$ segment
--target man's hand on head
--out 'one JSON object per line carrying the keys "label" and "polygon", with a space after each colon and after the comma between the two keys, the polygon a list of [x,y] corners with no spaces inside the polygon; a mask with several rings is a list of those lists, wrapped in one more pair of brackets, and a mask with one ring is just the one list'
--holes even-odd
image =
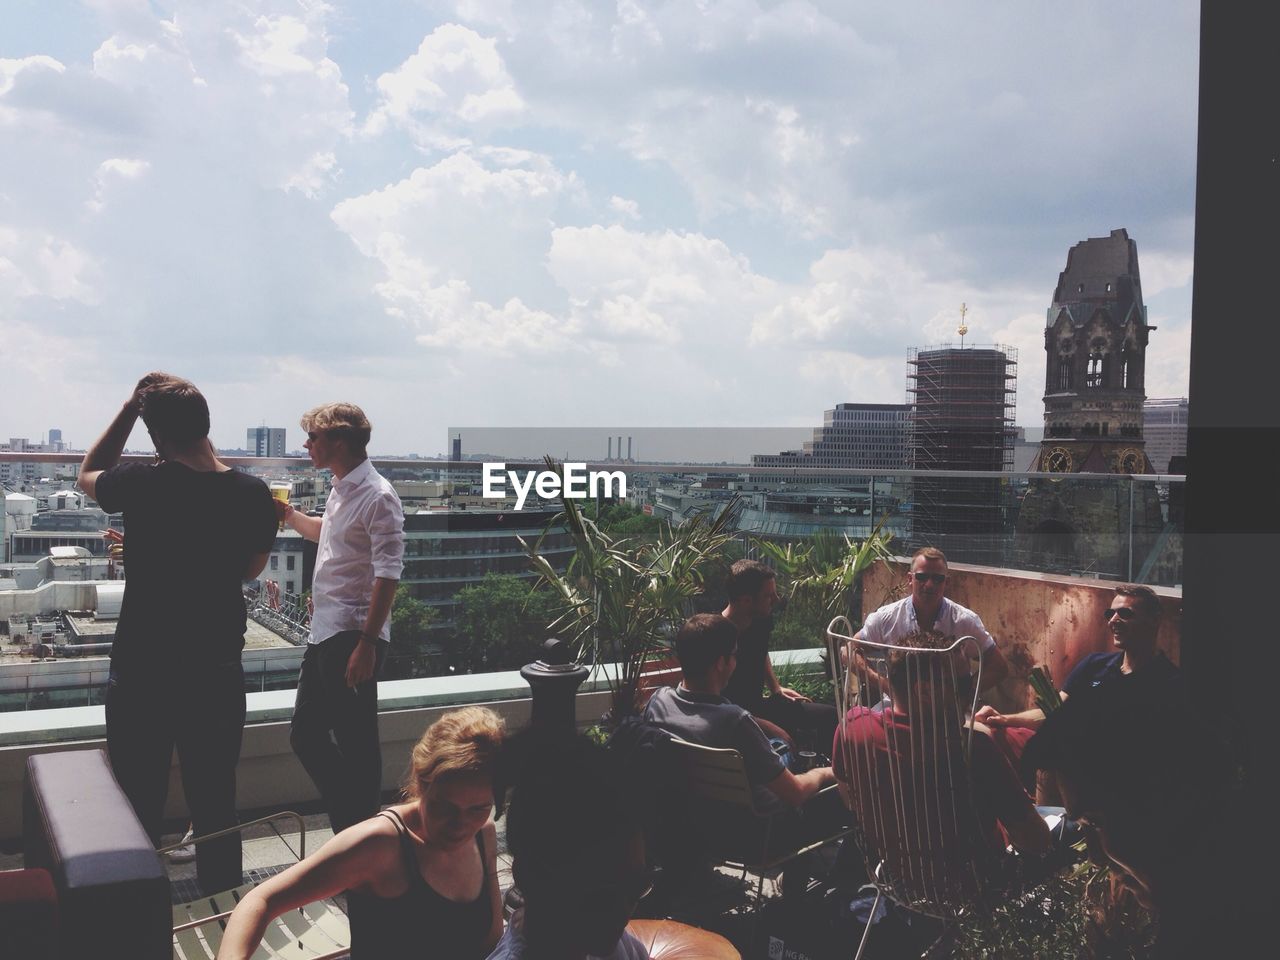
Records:
{"label": "man's hand on head", "polygon": [[172,379],[171,375],[158,371],[153,371],[140,378],[134,388],[128,403],[140,414],[147,394],[158,384]]}

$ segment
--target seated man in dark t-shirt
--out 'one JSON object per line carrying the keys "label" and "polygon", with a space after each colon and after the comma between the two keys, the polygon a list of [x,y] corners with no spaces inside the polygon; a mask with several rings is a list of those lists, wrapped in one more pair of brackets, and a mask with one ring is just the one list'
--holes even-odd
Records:
{"label": "seated man in dark t-shirt", "polygon": [[725,698],[750,712],[768,736],[784,739],[793,747],[825,752],[834,732],[837,721],[837,711],[831,704],[813,702],[809,697],[781,684],[774,672],[769,654],[769,645],[773,624],[773,611],[779,600],[774,571],[758,560],[739,560],[733,564],[726,582],[728,604],[721,614],[739,629],[736,667],[721,692]]}
{"label": "seated man in dark t-shirt", "polygon": [[1046,720],[1025,750],[1029,762],[1056,775],[1068,814],[1083,825],[1092,859],[1110,867],[1113,879],[1128,887],[1141,903],[1158,912],[1158,932],[1153,957],[1253,956],[1269,936],[1271,887],[1252,878],[1266,876],[1274,856],[1273,831],[1260,826],[1270,812],[1250,802],[1236,776],[1231,740],[1215,721],[1231,716],[1225,711],[1216,718],[1195,710],[1179,675],[1144,670],[1081,691]]}
{"label": "seated man in dark t-shirt", "polygon": [[[207,401],[192,383],[167,374],[153,373],[140,380],[128,401],[86,455],[80,469],[79,486],[107,512],[123,512],[127,538],[127,575],[124,597],[112,650],[105,711],[108,754],[115,775],[152,839],[158,840],[174,748],[178,754],[194,834],[200,836],[236,825],[236,773],[245,713],[245,695],[241,656],[247,619],[241,581],[256,577],[265,565],[278,528],[272,498],[263,481],[232,469],[218,459],[208,439],[210,423]],[[197,876],[206,892],[238,886],[242,878],[240,838],[234,834],[197,846]],[[157,463],[118,462],[139,416],[144,420],[158,455]],[[180,528],[197,532],[194,548],[177,535]]]}
{"label": "seated man in dark t-shirt", "polygon": [[[1038,855],[1049,851],[1050,833],[1010,765],[988,736],[975,731],[969,763],[964,763],[964,743],[969,734],[963,726],[954,683],[941,661],[925,662],[928,655],[892,651],[887,664],[893,703],[881,712],[859,706],[850,710],[836,735],[832,753],[835,774],[852,812],[869,840],[868,853],[885,859],[885,868],[905,895],[958,899],[973,894],[984,879],[982,862],[999,860],[1009,842],[1020,852]],[[934,888],[915,890],[909,886],[920,877],[927,877]]]}
{"label": "seated man in dark t-shirt", "polygon": [[[1059,695],[1063,703],[1075,695],[1103,684],[1116,677],[1141,672],[1152,677],[1176,676],[1179,670],[1156,647],[1161,611],[1158,597],[1150,587],[1143,585],[1123,585],[1117,588],[1110,607],[1104,615],[1117,652],[1090,654],[1080,661],[1068,676]],[[990,706],[982,706],[975,714],[974,719],[992,728],[1035,730],[1044,722],[1045,714],[1040,708],[1032,708],[1015,714],[1002,714]],[[1010,739],[1019,757],[1026,735]]]}

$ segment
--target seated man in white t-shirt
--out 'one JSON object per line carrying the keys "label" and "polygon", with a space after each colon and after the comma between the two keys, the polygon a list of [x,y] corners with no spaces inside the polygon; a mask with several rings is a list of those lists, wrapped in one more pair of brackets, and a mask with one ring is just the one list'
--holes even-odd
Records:
{"label": "seated man in white t-shirt", "polygon": [[[945,597],[948,568],[945,555],[935,547],[923,547],[913,555],[907,577],[910,595],[900,600],[881,607],[867,617],[854,640],[886,644],[899,644],[907,638],[921,634],[938,634],[949,643],[963,636],[974,636],[983,652],[981,686],[984,690],[997,685],[1009,675],[1009,665],[979,616],[973,611]],[[868,680],[871,703],[889,693],[889,686],[875,669],[859,664],[859,674]],[[874,648],[857,649],[855,644],[854,655],[878,660],[881,654]]]}

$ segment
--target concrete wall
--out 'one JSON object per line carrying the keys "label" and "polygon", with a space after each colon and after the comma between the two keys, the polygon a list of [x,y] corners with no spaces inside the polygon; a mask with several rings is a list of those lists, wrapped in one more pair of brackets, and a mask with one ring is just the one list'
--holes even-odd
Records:
{"label": "concrete wall", "polygon": [[[316,789],[290,748],[288,719],[246,725],[237,773],[237,807],[240,811],[289,809],[299,804],[318,800]],[[77,749],[106,748],[101,723],[102,707],[77,708],[78,712],[96,714],[97,724],[88,727],[98,735],[69,742],[28,744],[0,747],[0,842],[10,842],[21,836],[22,798],[26,758],[31,754]],[[396,789],[406,769],[410,751],[427,726],[453,705],[438,704],[409,709],[380,712],[379,729],[383,762],[383,789]],[[595,723],[608,708],[608,692],[594,692],[577,696],[577,719],[580,725]],[[528,722],[532,700],[525,698],[484,703],[501,714],[513,730]],[[176,758],[171,768],[166,817],[178,823],[188,816]],[[251,709],[260,698],[272,698],[275,694],[249,694]],[[278,691],[290,701],[284,715],[291,713],[293,691]],[[65,714],[71,711],[55,710],[30,713]]]}
{"label": "concrete wall", "polygon": [[5,619],[16,614],[36,615],[53,613],[66,610],[92,610],[96,608],[96,586],[99,581],[48,581],[33,589],[0,592],[0,619]]}
{"label": "concrete wall", "polygon": [[[1088,654],[1115,650],[1101,613],[1111,605],[1116,582],[952,563],[946,595],[978,613],[1010,663],[1013,676],[985,698],[1001,711],[1020,710],[1033,705],[1031,692],[1024,679],[1034,665],[1044,665],[1059,690],[1072,668]],[[864,576],[864,616],[889,598],[906,596],[907,561],[903,558],[891,566],[877,565]],[[1153,587],[1163,604],[1158,646],[1175,664],[1181,661],[1181,589]]]}

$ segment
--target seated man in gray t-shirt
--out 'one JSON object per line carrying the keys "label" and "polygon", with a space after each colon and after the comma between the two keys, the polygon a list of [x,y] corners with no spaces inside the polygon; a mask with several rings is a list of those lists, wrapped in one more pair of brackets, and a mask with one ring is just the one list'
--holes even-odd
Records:
{"label": "seated man in gray t-shirt", "polygon": [[735,749],[742,755],[758,808],[764,812],[799,807],[835,780],[829,765],[793,775],[785,766],[750,713],[720,695],[735,667],[738,631],[735,625],[719,614],[698,614],[686,621],[676,637],[676,649],[684,680],[677,688],[662,688],[653,695],[645,711],[645,720],[685,740],[705,746]]}

